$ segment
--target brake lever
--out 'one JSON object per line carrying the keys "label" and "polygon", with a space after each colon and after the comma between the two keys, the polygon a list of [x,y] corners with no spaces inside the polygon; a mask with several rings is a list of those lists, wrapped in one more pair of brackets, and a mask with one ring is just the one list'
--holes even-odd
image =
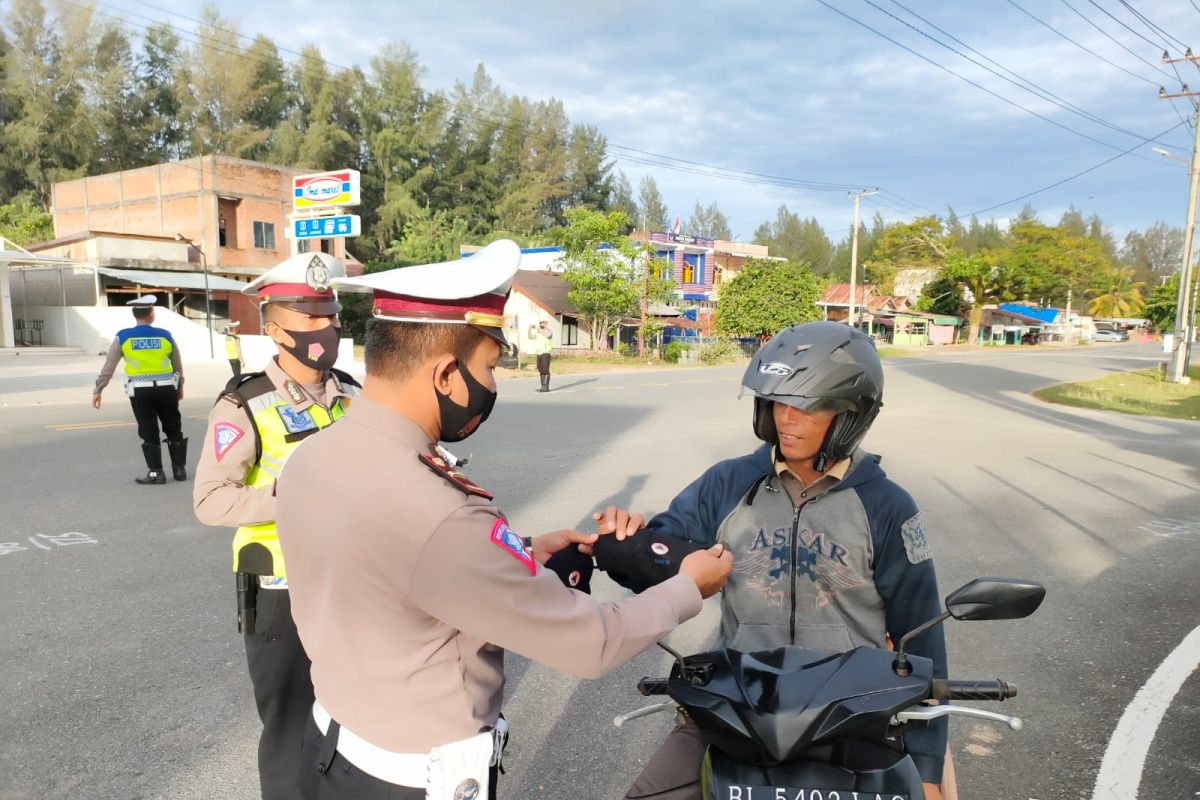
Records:
{"label": "brake lever", "polygon": [[628,713],[620,715],[614,718],[613,723],[616,727],[621,727],[627,722],[642,717],[651,715],[676,708],[676,704],[672,701],[667,701],[644,707]]}
{"label": "brake lever", "polygon": [[904,711],[896,714],[893,722],[897,725],[913,721],[931,721],[945,716],[956,715],[981,719],[1004,724],[1014,731],[1020,731],[1023,727],[1023,722],[1019,717],[1008,716],[994,712],[963,706],[939,705],[915,710]]}

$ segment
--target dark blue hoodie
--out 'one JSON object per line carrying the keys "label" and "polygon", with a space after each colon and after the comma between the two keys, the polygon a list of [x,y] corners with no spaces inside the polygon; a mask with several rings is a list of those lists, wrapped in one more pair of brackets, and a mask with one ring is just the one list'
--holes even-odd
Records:
{"label": "dark blue hoodie", "polygon": [[[858,450],[844,479],[796,509],[776,473],[770,446],[764,445],[753,453],[715,464],[673,500],[667,510],[651,519],[646,529],[707,545],[722,543],[734,553],[734,568],[722,597],[722,645],[747,652],[790,644],[839,651],[862,645],[881,647],[942,613],[935,573],[918,508],[909,494],[885,475],[877,456]],[[947,738],[945,719],[904,736],[906,747],[926,783],[940,783]],[[933,660],[935,677],[947,677],[944,635],[940,625],[911,641],[909,651]]]}

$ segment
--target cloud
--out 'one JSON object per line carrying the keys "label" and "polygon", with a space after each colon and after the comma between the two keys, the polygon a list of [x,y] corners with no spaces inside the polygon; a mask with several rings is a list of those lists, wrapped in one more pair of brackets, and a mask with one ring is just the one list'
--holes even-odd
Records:
{"label": "cloud", "polygon": [[[750,5],[719,0],[646,4],[623,0],[565,3],[543,0],[506,4],[474,0],[331,6],[311,0],[264,0],[254,5],[218,0],[224,14],[241,20],[243,32],[263,32],[291,50],[313,41],[333,63],[366,65],[387,41],[405,41],[418,51],[432,88],[449,89],[482,62],[504,91],[537,99],[560,98],[573,122],[596,124],[614,143],[745,171],[887,188],[937,211],[952,204],[961,214],[1023,194],[1106,159],[1115,152],[1037,118],[980,90],[817,4],[776,1]],[[949,0],[903,0],[906,6],[1013,72],[1110,123],[1148,136],[1180,120],[1172,106],[1156,98],[1156,81],[1169,79],[1156,68],[1160,52],[1086,3],[1076,7],[1153,66],[1141,63],[1067,8],[1018,0],[1021,5],[1088,48],[1143,77],[1138,79],[1108,66],[1007,4],[954,3]],[[672,210],[687,215],[695,201],[719,203],[736,229],[749,232],[781,203],[838,231],[848,224],[849,204],[841,194],[765,186],[618,161],[635,185],[641,174],[654,174]],[[1036,205],[1098,211],[1111,225],[1179,218],[1184,199],[1174,171],[1128,157],[1031,201]],[[1138,141],[1036,97],[948,51],[861,2],[837,7],[925,56],[1056,122],[1124,149]],[[1200,15],[1180,0],[1140,0],[1137,9],[1185,42],[1200,33]],[[960,50],[967,50],[885,0],[879,5]],[[1101,4],[1152,41],[1161,40],[1117,3]],[[1190,137],[1181,129],[1169,139],[1183,153]]]}

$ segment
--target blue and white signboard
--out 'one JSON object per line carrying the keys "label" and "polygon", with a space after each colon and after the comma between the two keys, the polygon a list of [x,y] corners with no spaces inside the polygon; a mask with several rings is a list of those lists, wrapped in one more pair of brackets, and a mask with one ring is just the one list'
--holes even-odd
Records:
{"label": "blue and white signboard", "polygon": [[333,238],[340,237],[352,237],[361,235],[361,218],[357,215],[336,215],[330,216],[293,218],[291,227],[289,231],[289,238],[298,239]]}

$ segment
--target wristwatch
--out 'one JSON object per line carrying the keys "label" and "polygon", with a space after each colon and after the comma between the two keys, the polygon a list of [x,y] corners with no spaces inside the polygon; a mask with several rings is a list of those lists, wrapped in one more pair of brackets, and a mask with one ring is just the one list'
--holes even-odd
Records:
{"label": "wristwatch", "polygon": [[532,552],[533,548],[533,538],[528,536],[522,537],[522,539],[525,549]]}

